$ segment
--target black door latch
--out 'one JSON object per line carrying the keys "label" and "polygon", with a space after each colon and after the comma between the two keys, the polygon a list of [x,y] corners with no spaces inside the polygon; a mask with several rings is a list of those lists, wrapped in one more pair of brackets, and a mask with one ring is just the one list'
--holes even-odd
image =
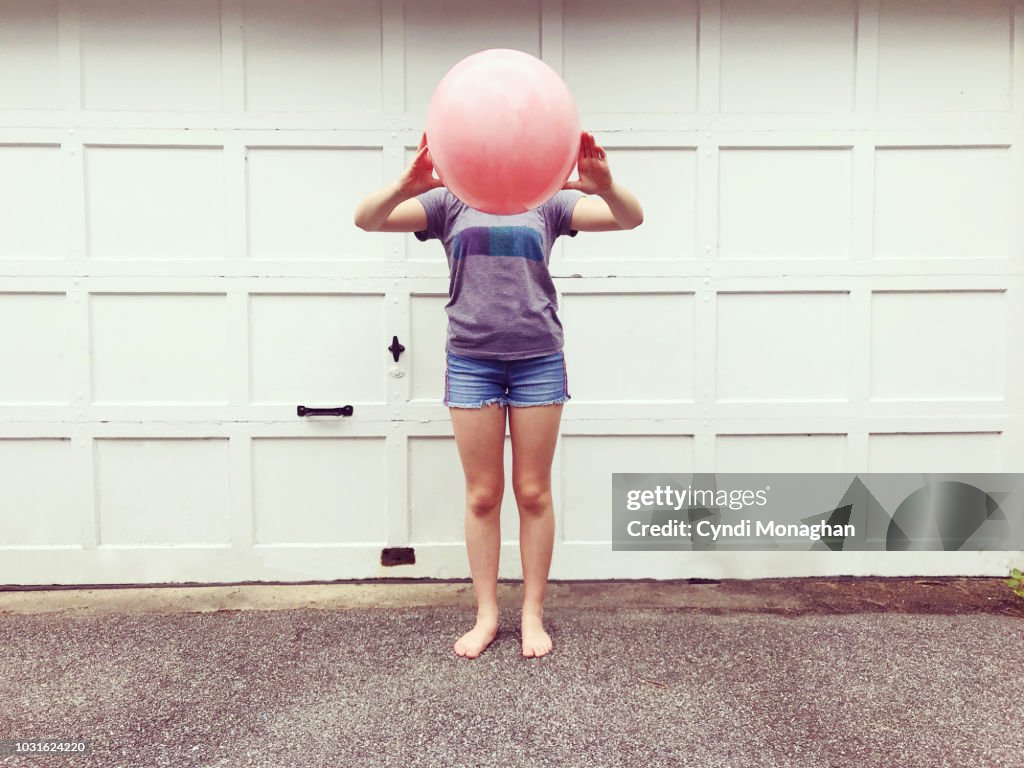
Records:
{"label": "black door latch", "polygon": [[405,351],[406,347],[399,342],[397,336],[393,336],[392,344],[387,349],[391,352],[396,363],[399,361],[400,354]]}

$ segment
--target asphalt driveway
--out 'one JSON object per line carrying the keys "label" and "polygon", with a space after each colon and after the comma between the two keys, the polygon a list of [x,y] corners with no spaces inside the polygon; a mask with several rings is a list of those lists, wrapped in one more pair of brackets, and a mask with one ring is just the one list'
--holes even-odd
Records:
{"label": "asphalt driveway", "polygon": [[512,766],[572,768],[686,766],[698,768],[807,767],[1024,767],[1024,675],[1024,603],[996,579],[877,579],[551,583],[545,616],[555,649],[543,659],[523,659],[518,639],[518,584],[502,584],[503,616],[497,639],[478,660],[458,658],[450,646],[474,616],[468,583],[421,583],[0,591],[0,739],[87,739],[89,754],[5,755],[0,765],[310,767]]}

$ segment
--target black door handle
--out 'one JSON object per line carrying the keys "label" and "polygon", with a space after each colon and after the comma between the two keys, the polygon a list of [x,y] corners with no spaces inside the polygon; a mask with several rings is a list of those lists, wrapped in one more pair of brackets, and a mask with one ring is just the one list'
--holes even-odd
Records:
{"label": "black door handle", "polygon": [[310,408],[303,405],[297,405],[297,416],[318,415],[352,416],[354,409],[352,405],[348,405],[339,407],[327,408]]}

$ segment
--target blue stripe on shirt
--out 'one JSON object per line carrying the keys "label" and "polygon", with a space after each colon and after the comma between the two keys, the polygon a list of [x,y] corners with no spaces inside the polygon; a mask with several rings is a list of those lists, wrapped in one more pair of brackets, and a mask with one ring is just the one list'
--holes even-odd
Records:
{"label": "blue stripe on shirt", "polygon": [[453,254],[456,259],[471,255],[504,256],[521,257],[536,261],[544,261],[541,234],[534,228],[523,226],[496,226],[492,227],[469,227],[457,232],[453,239]]}

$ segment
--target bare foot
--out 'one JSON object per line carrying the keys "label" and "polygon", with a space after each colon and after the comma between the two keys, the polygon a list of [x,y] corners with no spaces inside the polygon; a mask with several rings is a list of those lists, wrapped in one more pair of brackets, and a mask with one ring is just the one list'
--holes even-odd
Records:
{"label": "bare foot", "polygon": [[541,614],[524,611],[522,618],[522,652],[524,657],[542,657],[552,650],[553,645],[550,637],[543,627]]}
{"label": "bare foot", "polygon": [[475,658],[481,654],[493,640],[496,635],[498,621],[496,617],[484,617],[478,616],[475,626],[456,641],[454,648],[456,654],[468,658]]}

